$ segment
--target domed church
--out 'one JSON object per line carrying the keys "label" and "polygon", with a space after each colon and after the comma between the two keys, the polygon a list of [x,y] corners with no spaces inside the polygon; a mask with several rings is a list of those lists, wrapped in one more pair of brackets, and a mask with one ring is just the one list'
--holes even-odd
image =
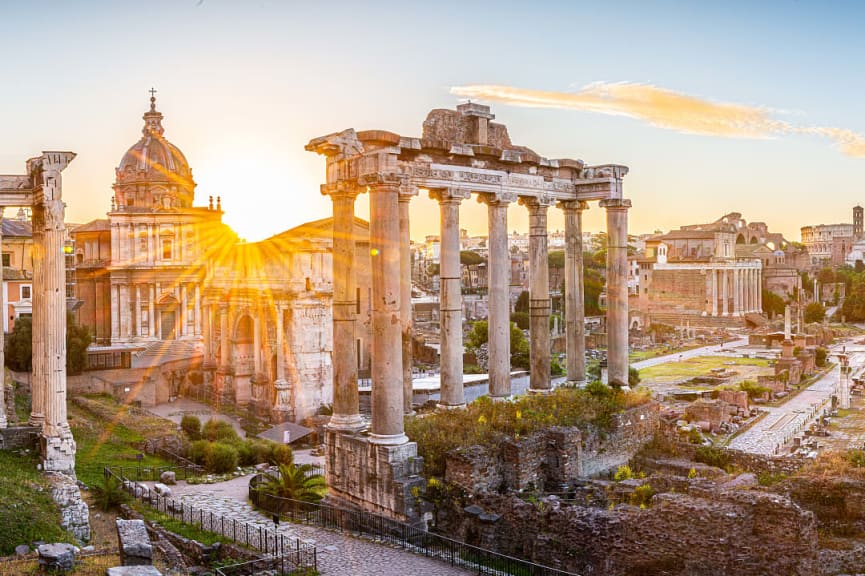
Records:
{"label": "domed church", "polygon": [[[109,216],[74,228],[76,295],[82,303],[76,312],[78,322],[90,327],[95,343],[89,354],[90,368],[142,370],[143,381],[138,386],[114,386],[111,392],[121,400],[153,405],[182,394],[216,404],[248,406],[276,421],[301,420],[332,401],[332,316],[332,222],[329,218],[297,227],[260,242],[245,243],[223,222],[221,201],[210,196],[206,205],[195,206],[195,182],[189,164],[180,149],[165,138],[162,117],[152,90],[141,138],[125,152],[117,168]],[[358,365],[362,372],[369,362],[369,319],[358,324]],[[369,267],[363,265],[358,273],[358,307],[368,315]],[[357,220],[357,262],[369,260],[368,223]]]}

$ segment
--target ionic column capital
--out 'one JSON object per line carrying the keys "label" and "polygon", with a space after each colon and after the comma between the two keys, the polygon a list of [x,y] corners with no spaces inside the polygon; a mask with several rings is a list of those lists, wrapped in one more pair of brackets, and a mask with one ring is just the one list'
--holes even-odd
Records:
{"label": "ionic column capital", "polygon": [[506,206],[509,204],[518,200],[518,196],[515,192],[505,191],[493,193],[482,193],[477,195],[477,202],[486,204],[490,206]]}
{"label": "ionic column capital", "polygon": [[449,187],[451,188],[432,189],[428,192],[431,199],[436,200],[441,204],[450,203],[460,204],[463,199],[470,199],[471,193],[470,189],[455,187]]}
{"label": "ionic column capital", "polygon": [[528,208],[530,212],[537,210],[541,210],[545,211],[556,202],[553,197],[546,195],[542,195],[540,196],[523,196],[519,197],[519,204]]}
{"label": "ionic column capital", "polygon": [[609,211],[626,211],[632,207],[632,203],[630,199],[616,198],[609,199],[603,200],[599,202],[600,207],[607,209]]}
{"label": "ionic column capital", "polygon": [[377,191],[389,191],[395,187],[397,192],[406,181],[400,174],[384,172],[376,172],[360,175],[357,179],[358,186],[367,187],[370,192]]}
{"label": "ionic column capital", "polygon": [[320,185],[320,191],[322,195],[329,196],[335,201],[338,199],[349,199],[353,200],[361,193],[366,191],[354,181],[346,180],[342,180],[337,182],[324,184]]}
{"label": "ionic column capital", "polygon": [[575,211],[581,212],[589,208],[588,202],[580,200],[563,200],[556,203],[556,207],[566,212]]}

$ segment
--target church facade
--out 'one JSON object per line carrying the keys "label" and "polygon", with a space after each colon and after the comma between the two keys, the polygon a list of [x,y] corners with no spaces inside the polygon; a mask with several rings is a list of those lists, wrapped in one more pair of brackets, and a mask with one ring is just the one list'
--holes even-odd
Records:
{"label": "church facade", "polygon": [[[242,242],[222,220],[221,200],[210,197],[206,205],[195,205],[195,182],[184,154],[164,137],[163,118],[153,97],[145,115],[142,136],[123,156],[117,168],[108,218],[93,221],[74,229],[77,298],[81,301],[76,320],[90,327],[97,350],[129,352],[132,368],[179,362],[185,366],[177,391],[221,405],[249,406],[277,421],[299,421],[332,402],[332,346],[331,323],[332,277],[332,219],[309,223],[255,243]],[[357,259],[369,259],[367,222],[356,221]],[[360,369],[368,363],[368,323],[360,323],[357,352]],[[358,273],[358,287],[370,286],[365,266]],[[358,307],[368,306],[365,290],[358,292]]]}

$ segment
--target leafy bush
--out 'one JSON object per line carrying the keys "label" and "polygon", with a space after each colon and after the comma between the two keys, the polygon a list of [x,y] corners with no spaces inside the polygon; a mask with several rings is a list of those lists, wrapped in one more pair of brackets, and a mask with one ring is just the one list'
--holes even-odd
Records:
{"label": "leafy bush", "polygon": [[628,372],[628,385],[633,388],[639,385],[641,379],[639,374],[639,370],[633,367],[629,367]]}
{"label": "leafy bush", "polygon": [[199,465],[204,465],[207,454],[211,443],[207,440],[202,439],[193,442],[190,446],[188,456],[190,460]]}
{"label": "leafy bush", "polygon": [[728,453],[720,448],[708,446],[702,446],[696,449],[695,460],[698,462],[724,469],[728,469],[730,465],[730,457]]}
{"label": "leafy bush", "polygon": [[688,439],[691,444],[702,444],[704,439],[702,434],[698,428],[694,427],[689,430]]}
{"label": "leafy bush", "polygon": [[651,485],[647,484],[642,485],[637,487],[631,495],[630,500],[630,504],[644,508],[650,506],[650,504],[655,492]]}
{"label": "leafy bush", "polygon": [[275,444],[269,441],[257,440],[248,440],[251,456],[251,464],[267,463],[271,462],[271,457]]}
{"label": "leafy bush", "polygon": [[255,462],[254,455],[252,448],[252,442],[249,440],[239,442],[234,446],[238,455],[238,464],[241,466],[249,466],[259,463]]}
{"label": "leafy bush", "polygon": [[292,464],[280,464],[278,477],[266,475],[265,482],[257,488],[260,492],[288,499],[309,502],[317,502],[322,499],[326,490],[325,480],[323,476],[313,472],[313,467],[309,464],[296,465]]}
{"label": "leafy bush", "polygon": [[528,330],[530,327],[530,316],[528,312],[519,312],[519,311],[511,314],[510,318],[511,322],[515,323],[520,330]]}
{"label": "leafy bush", "polygon": [[290,447],[284,444],[273,443],[270,459],[271,463],[278,465],[286,465],[293,464],[293,453]]}
{"label": "leafy bush", "polygon": [[818,367],[825,367],[829,351],[824,347],[817,347],[815,350],[815,362]]}
{"label": "leafy bush", "polygon": [[180,425],[182,430],[191,441],[195,441],[201,439],[201,424],[200,420],[197,416],[189,414],[185,414],[182,418]]}
{"label": "leafy bush", "polygon": [[618,468],[614,476],[614,481],[619,482],[627,480],[633,479],[634,475],[631,469],[628,465],[622,465],[618,467]]}
{"label": "leafy bush", "polygon": [[747,393],[749,399],[753,400],[753,399],[762,397],[771,392],[770,388],[759,386],[755,381],[745,380],[739,384],[739,390]]}
{"label": "leafy bush", "polygon": [[233,471],[238,466],[238,451],[234,446],[217,442],[209,444],[205,459],[205,468],[210,472],[218,474]]}
{"label": "leafy bush", "polygon": [[210,419],[203,426],[201,434],[203,438],[212,441],[226,441],[234,443],[240,440],[239,436],[233,426],[228,422],[222,420]]}
{"label": "leafy bush", "polygon": [[812,302],[805,307],[804,316],[805,323],[811,323],[822,322],[825,318],[825,307],[819,302]]}

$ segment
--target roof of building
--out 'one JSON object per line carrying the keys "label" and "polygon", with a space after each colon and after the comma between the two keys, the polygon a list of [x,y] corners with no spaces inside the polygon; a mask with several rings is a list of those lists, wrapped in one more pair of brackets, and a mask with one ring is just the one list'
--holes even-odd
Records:
{"label": "roof of building", "polygon": [[30,220],[8,219],[2,219],[2,233],[3,237],[32,237],[32,226]]}
{"label": "roof of building", "polygon": [[666,240],[689,239],[714,239],[716,232],[711,230],[673,230],[665,234],[655,237],[651,239],[661,241]]}
{"label": "roof of building", "polygon": [[110,223],[108,219],[97,219],[75,227],[72,231],[73,233],[90,232],[105,232],[110,231]]}
{"label": "roof of building", "polygon": [[[277,240],[286,240],[290,238],[307,239],[305,240],[318,239],[331,239],[333,232],[333,217],[326,218],[308,222],[279,233],[264,240],[262,242]],[[355,234],[357,238],[367,240],[369,233],[369,222],[357,217],[354,218],[355,227]]]}

